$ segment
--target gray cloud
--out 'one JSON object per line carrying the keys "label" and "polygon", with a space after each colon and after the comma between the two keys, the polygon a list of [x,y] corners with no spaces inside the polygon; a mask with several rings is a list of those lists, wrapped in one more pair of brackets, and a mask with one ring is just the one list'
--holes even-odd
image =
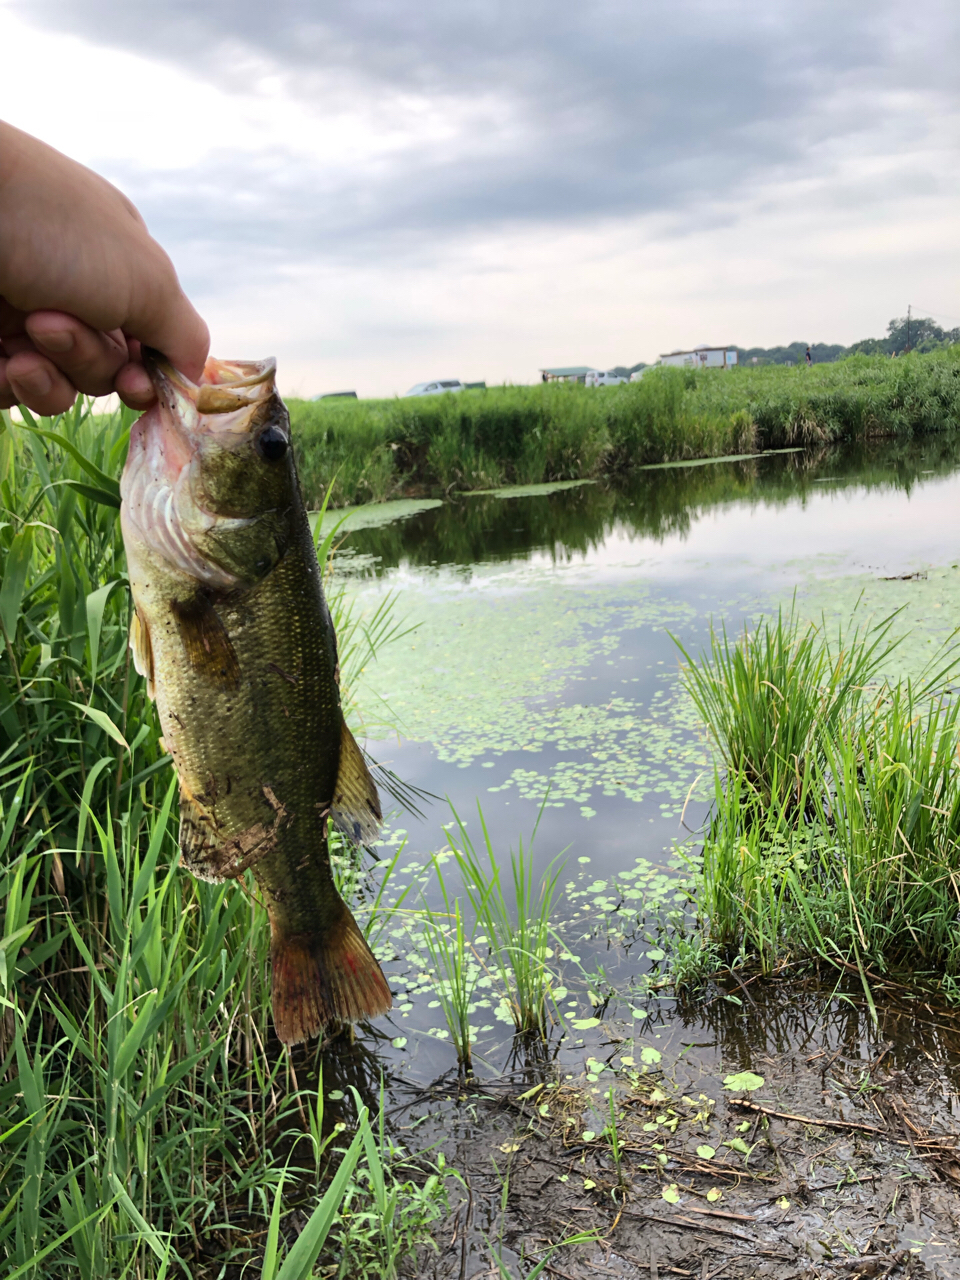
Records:
{"label": "gray cloud", "polygon": [[678,3],[477,0],[451,5],[448,0],[367,0],[343,4],[250,0],[156,0],[146,7],[119,0],[21,0],[18,11],[29,21],[183,65],[229,89],[245,88],[271,74],[322,116],[359,102],[391,124],[409,95],[444,104],[454,124],[451,137],[408,147],[368,168],[307,166],[278,140],[275,150],[259,156],[225,150],[198,173],[113,168],[164,240],[197,248],[191,260],[214,271],[226,246],[255,245],[274,264],[316,255],[345,259],[376,253],[430,254],[442,240],[509,225],[573,225],[613,216],[685,211],[705,200],[731,200],[751,182],[813,166],[824,148],[886,145],[903,152],[922,137],[926,122],[911,111],[910,94],[957,105],[957,10],[946,4],[837,5],[833,0],[767,6],[753,1],[682,0]]}

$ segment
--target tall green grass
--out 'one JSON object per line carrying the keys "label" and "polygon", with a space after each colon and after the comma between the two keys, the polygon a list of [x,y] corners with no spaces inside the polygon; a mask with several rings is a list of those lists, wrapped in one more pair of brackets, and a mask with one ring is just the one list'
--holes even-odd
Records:
{"label": "tall green grass", "polygon": [[[85,403],[54,421],[0,422],[0,892],[4,897],[0,951],[0,1269],[10,1277],[220,1276],[227,1261],[285,1280],[309,1275],[317,1248],[333,1249],[331,1275],[389,1274],[423,1235],[444,1202],[445,1173],[402,1170],[402,1151],[369,1143],[364,1115],[329,1188],[334,1117],[323,1115],[322,1099],[296,1087],[291,1060],[271,1037],[267,997],[269,942],[264,916],[248,884],[216,886],[196,881],[178,868],[173,778],[159,743],[159,726],[127,652],[130,603],[119,525],[117,484],[132,414],[93,417]],[[371,622],[355,616],[341,631],[346,671],[387,638],[396,625],[386,611]],[[288,1214],[305,1209],[308,1225],[294,1242]],[[299,1162],[307,1137],[310,1160]]]}
{"label": "tall green grass", "polygon": [[456,810],[447,834],[480,934],[474,940],[474,947],[485,946],[518,1033],[545,1029],[553,1003],[551,991],[559,982],[550,964],[553,954],[553,929],[551,920],[558,881],[564,865],[559,854],[534,881],[532,847],[535,830],[525,851],[522,839],[510,854],[510,880],[504,885],[499,861],[479,804],[478,813],[482,835],[483,856]]}
{"label": "tall green grass", "polygon": [[953,430],[960,422],[960,347],[895,360],[861,355],[810,369],[771,366],[724,371],[653,368],[637,383],[593,390],[574,384],[509,387],[389,401],[332,400],[290,403],[298,459],[308,500],[317,506],[334,475],[333,506],[383,500],[399,493],[440,493],[526,483],[595,477],[639,465],[776,448]]}
{"label": "tall green grass", "polygon": [[872,628],[852,625],[845,638],[828,638],[823,628],[803,623],[795,614],[762,623],[734,644],[714,634],[711,653],[685,669],[684,677],[725,765],[725,776],[718,772],[715,803],[704,844],[700,905],[711,941],[729,960],[753,958],[768,972],[793,958],[820,960],[865,971],[921,974],[956,994],[960,960],[960,705],[946,680],[958,665],[956,649],[948,650],[916,680],[883,680],[895,645],[890,639],[890,619]]}
{"label": "tall green grass", "polygon": [[684,646],[675,640],[685,661],[683,681],[701,717],[710,728],[728,771],[749,783],[762,805],[779,807],[790,802],[797,803],[811,764],[822,758],[826,743],[856,707],[871,680],[887,665],[898,642],[890,640],[892,617],[877,625],[857,626],[831,639],[824,625],[804,624],[792,609],[786,619],[781,609],[775,622],[765,619],[732,643],[724,626],[719,634],[712,628],[710,662],[695,664]]}

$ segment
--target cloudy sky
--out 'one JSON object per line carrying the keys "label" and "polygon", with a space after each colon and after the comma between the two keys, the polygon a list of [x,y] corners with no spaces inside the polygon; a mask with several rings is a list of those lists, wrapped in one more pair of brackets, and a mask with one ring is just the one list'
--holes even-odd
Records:
{"label": "cloudy sky", "polygon": [[960,6],[944,1],[817,0],[510,0],[150,0],[0,0],[0,115],[103,173],[135,200],[212,329],[215,355],[278,355],[283,389],[304,394],[355,387],[361,395],[400,393],[416,380],[439,376],[529,383],[542,365],[632,363],[702,342],[771,345],[798,339],[847,342],[881,333],[910,304],[950,325],[960,322],[960,57]]}

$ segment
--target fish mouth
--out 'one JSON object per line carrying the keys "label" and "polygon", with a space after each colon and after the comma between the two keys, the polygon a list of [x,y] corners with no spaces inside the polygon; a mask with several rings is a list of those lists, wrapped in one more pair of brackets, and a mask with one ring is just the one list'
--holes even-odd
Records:
{"label": "fish mouth", "polygon": [[199,383],[195,383],[174,367],[161,352],[145,347],[142,351],[143,361],[160,401],[188,430],[199,426],[198,417],[217,416],[236,413],[270,397],[275,392],[276,359],[272,357],[257,361],[222,360],[208,357]]}
{"label": "fish mouth", "polygon": [[275,395],[276,360],[246,361],[207,359],[200,382],[192,382],[161,353],[146,347],[141,356],[157,395],[157,403],[133,424],[127,461],[121,481],[123,535],[143,542],[173,567],[218,589],[229,589],[238,582],[235,575],[208,560],[198,548],[198,542],[215,527],[222,530],[250,525],[254,518],[218,514],[207,508],[198,461],[204,449],[203,441],[212,437],[228,449],[246,439],[258,420],[258,407]]}

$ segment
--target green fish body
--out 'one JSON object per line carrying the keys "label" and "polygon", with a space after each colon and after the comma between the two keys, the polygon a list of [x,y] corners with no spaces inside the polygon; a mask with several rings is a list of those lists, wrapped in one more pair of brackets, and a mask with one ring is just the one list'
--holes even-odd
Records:
{"label": "green fish body", "polygon": [[326,838],[331,821],[353,841],[370,842],[380,827],[377,791],[340,708],[336,639],[290,445],[289,416],[274,387],[274,363],[208,361],[201,384],[195,386],[156,356],[147,358],[159,400],[134,426],[122,482],[121,517],[135,611],[131,640],[136,665],[157,703],[166,747],[173,759],[180,785],[180,843],[184,864],[199,878],[218,881],[252,871],[271,922],[274,1022],[279,1038],[290,1045],[315,1036],[330,1022],[376,1016],[392,1006],[387,982],[333,881]]}

